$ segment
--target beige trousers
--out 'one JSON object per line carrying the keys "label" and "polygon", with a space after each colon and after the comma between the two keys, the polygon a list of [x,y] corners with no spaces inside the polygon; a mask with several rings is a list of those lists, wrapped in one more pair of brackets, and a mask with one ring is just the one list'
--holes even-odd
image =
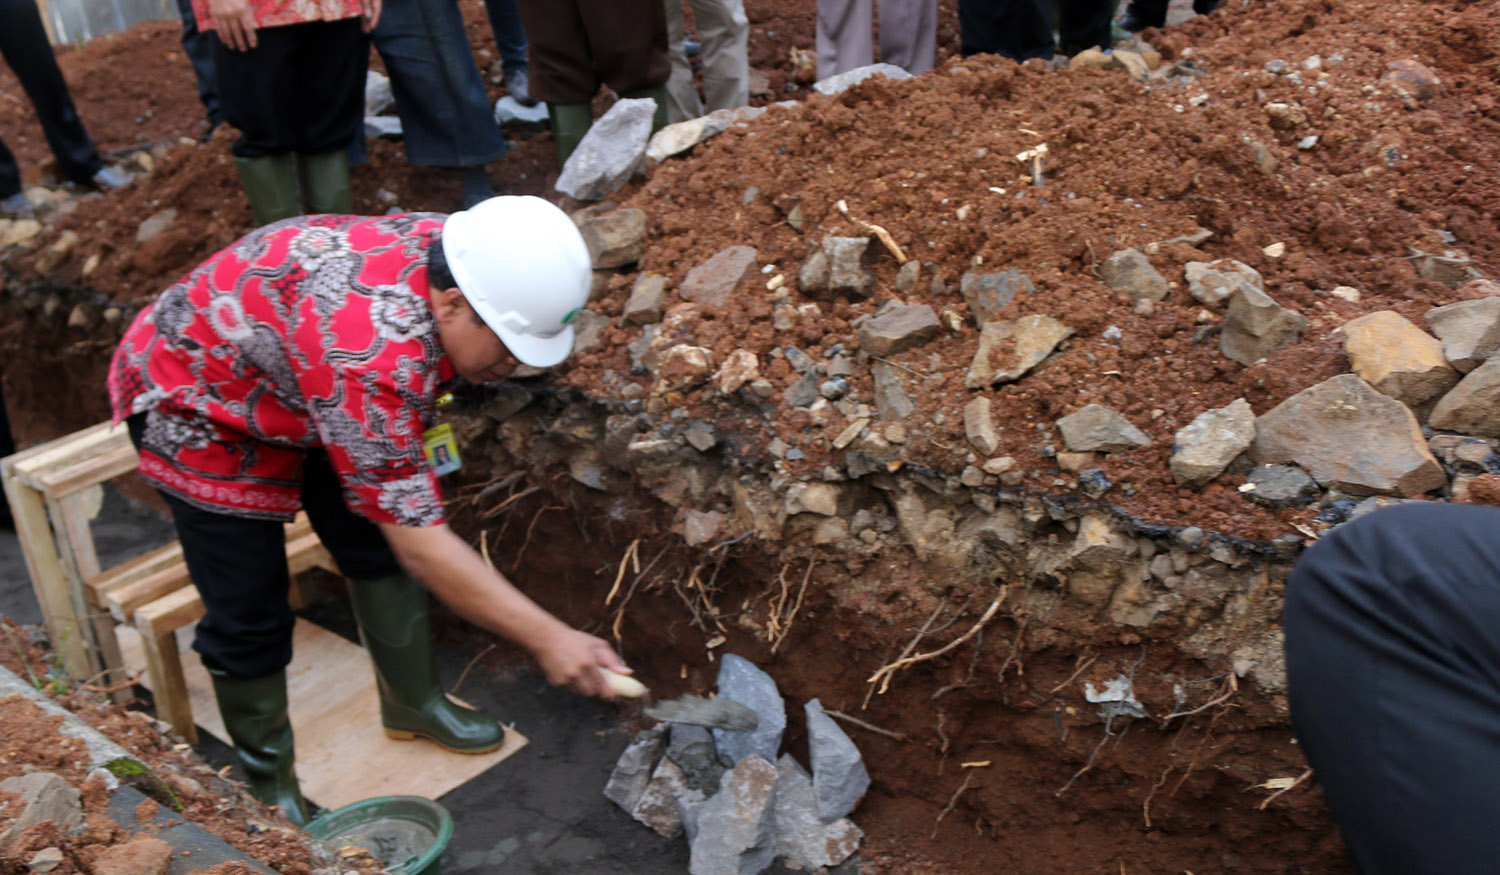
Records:
{"label": "beige trousers", "polygon": [[674,123],[698,117],[709,111],[737,108],[749,104],[748,69],[748,21],[741,0],[687,0],[691,5],[701,46],[704,98],[700,99],[683,47],[684,19],[682,0],[665,0],[671,73],[667,83],[669,121]]}
{"label": "beige trousers", "polygon": [[[819,80],[875,63],[872,39],[874,0],[817,0],[816,44]],[[880,20],[880,61],[901,67],[915,75],[931,70],[935,63],[937,0],[878,0]]]}

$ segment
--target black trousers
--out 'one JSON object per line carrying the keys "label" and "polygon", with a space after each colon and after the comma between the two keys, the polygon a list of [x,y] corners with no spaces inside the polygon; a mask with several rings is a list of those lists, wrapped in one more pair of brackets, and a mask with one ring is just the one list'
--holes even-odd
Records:
{"label": "black trousers", "polygon": [[[1164,27],[1168,8],[1170,4],[1168,0],[1131,0],[1128,7],[1129,14],[1146,25],[1159,28]],[[1194,0],[1193,5],[1194,12],[1201,15],[1210,14],[1217,6],[1219,0]]]}
{"label": "black trousers", "polygon": [[363,115],[364,89],[370,45],[358,17],[335,21],[294,24],[259,29],[257,48],[242,52],[229,49],[215,33],[213,61],[219,100],[225,119],[243,134],[230,148],[234,157],[249,158],[286,153],[322,154],[347,148]]}
{"label": "black trousers", "polygon": [[1000,54],[1019,62],[1034,58],[1051,59],[1056,47],[1067,55],[1092,47],[1107,48],[1111,46],[1110,24],[1113,11],[1112,0],[1056,0],[1059,43],[1054,47],[1053,30],[1053,0],[959,0],[958,7],[961,36],[961,51],[964,56],[980,53]]}
{"label": "black trousers", "polygon": [[1284,622],[1290,702],[1294,729],[1317,776],[1359,872],[1395,875],[1463,875],[1495,872],[1500,855],[1500,545],[1500,508],[1425,503],[1382,510],[1338,528],[1308,551],[1295,568],[1288,585]]}
{"label": "black trousers", "polygon": [[[72,182],[87,183],[104,166],[95,144],[83,126],[51,47],[35,0],[0,0],[0,54],[19,80],[34,108],[46,140],[64,177]],[[19,168],[12,152],[0,140],[0,200],[21,191]]]}
{"label": "black trousers", "polygon": [[[206,608],[205,617],[198,623],[194,646],[207,666],[237,677],[256,678],[284,668],[291,660],[294,616],[288,604],[290,578],[285,556],[285,528],[281,522],[240,517],[214,512],[162,491],[170,510],[189,572]],[[401,572],[401,568],[377,526],[347,509],[338,479],[322,449],[308,453],[302,473],[302,501],[312,526],[346,578],[353,580],[375,579]],[[146,422],[144,413],[127,420],[132,440],[139,449]]]}

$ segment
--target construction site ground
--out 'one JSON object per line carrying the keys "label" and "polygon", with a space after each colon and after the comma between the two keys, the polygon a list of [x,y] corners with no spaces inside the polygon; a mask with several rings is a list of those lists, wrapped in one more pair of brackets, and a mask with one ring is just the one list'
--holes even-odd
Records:
{"label": "construction site ground", "polygon": [[[806,761],[800,702],[812,697],[869,725],[849,726],[875,781],[854,817],[866,840],[846,869],[866,873],[1344,873],[1352,870],[1288,724],[1277,627],[1280,587],[1296,553],[1334,523],[1323,504],[1268,506],[1247,500],[1243,466],[1192,489],[1173,480],[1174,434],[1203,412],[1244,398],[1258,415],[1348,369],[1341,327],[1360,315],[1391,309],[1420,326],[1427,309],[1488,293],[1431,272],[1431,255],[1453,256],[1465,280],[1500,273],[1500,8],[1466,0],[1232,0],[1206,18],[1174,6],[1173,27],[1143,34],[1165,74],[1142,82],[1121,68],[1059,70],[992,57],[959,58],[955,4],[940,2],[939,69],[910,82],[869,81],[833,98],[811,92],[814,0],[747,0],[757,105],[795,99],[657,166],[610,198],[647,214],[650,234],[638,264],[599,277],[593,341],[555,374],[463,394],[455,416],[468,466],[449,486],[455,525],[533,596],[571,622],[616,639],[636,671],[663,695],[712,690],[719,652],[737,652],[768,671],[789,700],[788,748]],[[0,374],[22,446],[106,419],[103,373],[125,322],[177,276],[250,229],[223,129],[200,145],[201,113],[174,23],[160,21],[59,54],[82,115],[104,151],[150,173],[119,192],[86,196],[1,257]],[[444,798],[459,826],[444,865],[449,872],[684,872],[687,845],[657,838],[600,796],[609,768],[640,720],[631,709],[586,702],[546,687],[515,650],[440,612],[441,665],[449,682],[469,668],[462,694],[525,731],[532,744],[492,773]],[[1001,465],[982,470],[965,427],[980,320],[957,291],[964,272],[1021,269],[1036,287],[990,318],[1046,312],[1071,327],[1074,336],[1030,376],[989,389]],[[893,301],[930,305],[943,323],[931,342],[880,361],[912,398],[908,416],[859,428],[856,408],[792,402],[800,371],[857,349],[860,322]],[[1087,603],[1070,577],[1088,563],[1035,573],[1103,518],[1128,532],[1130,559],[1180,575],[1221,573],[1214,596],[1137,620],[1148,599]],[[1185,264],[1232,258],[1260,272],[1274,301],[1307,317],[1300,339],[1244,366],[1220,352],[1220,314],[1186,294]],[[1012,556],[1031,576],[989,580],[893,515],[972,515],[967,489],[992,516],[1010,500],[1032,539]],[[406,166],[399,142],[371,141],[371,164],[353,171],[356,211],[456,209],[460,181],[446,170]],[[674,289],[719,251],[738,244],[766,268],[720,307],[670,305],[658,326],[624,318],[635,282],[657,273]],[[875,222],[921,266],[915,286],[893,252],[872,243],[870,296],[803,296],[798,268],[823,236],[865,235]],[[1153,443],[1124,453],[1063,454],[1055,420],[1093,402],[1143,428]],[[672,382],[650,337],[696,346],[714,365],[751,353],[769,392],[721,391],[718,377]],[[551,135],[515,128],[510,155],[489,168],[497,192],[554,196]],[[1161,301],[1131,301],[1101,282],[1102,262],[1125,247],[1143,250],[1172,287]],[[104,511],[122,548],[171,537],[145,490],[125,483]],[[24,100],[0,101],[0,129],[32,184],[46,182],[51,162]],[[13,540],[0,542],[0,613],[27,624],[37,620]],[[829,515],[758,512],[798,483],[844,489]],[[1122,677],[1154,717],[1118,722],[1083,693]],[[473,46],[494,98],[504,93],[481,4],[462,0]],[[718,485],[697,483],[688,424],[709,434]],[[957,641],[964,646],[870,684],[871,674],[909,654]],[[847,379],[848,398],[879,400],[876,366],[862,359]],[[348,635],[351,624],[335,585],[313,618]],[[656,470],[629,455],[653,435],[672,453]],[[1468,479],[1468,500],[1495,500],[1494,473]],[[1045,141],[1045,165],[1017,159]],[[1427,497],[1463,499],[1447,485]],[[605,596],[624,579],[623,603]]]}

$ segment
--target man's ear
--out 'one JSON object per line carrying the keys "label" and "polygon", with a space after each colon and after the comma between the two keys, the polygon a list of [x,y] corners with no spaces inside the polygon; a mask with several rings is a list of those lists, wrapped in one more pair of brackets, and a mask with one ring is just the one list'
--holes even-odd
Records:
{"label": "man's ear", "polygon": [[431,298],[434,315],[439,322],[447,322],[458,317],[466,316],[469,309],[468,302],[457,286],[434,291]]}

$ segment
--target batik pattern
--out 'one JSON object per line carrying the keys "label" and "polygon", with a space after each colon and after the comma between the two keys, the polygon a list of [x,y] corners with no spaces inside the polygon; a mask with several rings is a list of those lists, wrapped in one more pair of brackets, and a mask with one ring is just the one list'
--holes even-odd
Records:
{"label": "batik pattern", "polygon": [[146,413],[140,471],[159,487],[191,503],[217,511],[251,517],[290,519],[300,507],[300,470],[307,450],[326,447],[351,509],[374,522],[414,526],[434,525],[444,521],[440,487],[423,451],[423,432],[432,425],[439,386],[454,374],[442,350],[430,304],[425,252],[436,241],[443,215],[409,214],[377,218],[321,216],[292,218],[260,229],[204,262],[137,316],[111,362],[109,385],[115,419]]}

